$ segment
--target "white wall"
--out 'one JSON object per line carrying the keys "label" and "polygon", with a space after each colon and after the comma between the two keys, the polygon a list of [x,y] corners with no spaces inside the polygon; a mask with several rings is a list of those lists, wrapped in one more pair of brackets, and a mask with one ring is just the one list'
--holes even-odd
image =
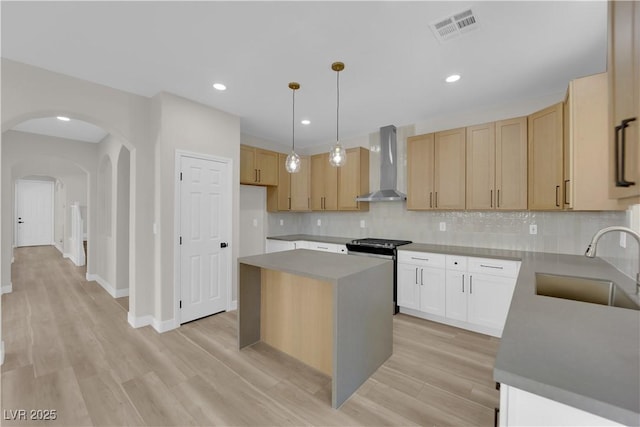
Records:
{"label": "white wall", "polygon": [[156,288],[160,290],[155,299],[155,318],[161,322],[170,321],[176,318],[177,302],[174,297],[174,270],[176,233],[174,221],[175,203],[175,158],[177,149],[197,153],[231,159],[232,183],[232,212],[233,224],[230,244],[232,264],[232,299],[236,300],[238,246],[239,238],[238,218],[239,214],[239,170],[240,118],[227,113],[168,93],[160,93],[153,98],[153,120],[154,138],[156,142],[155,158],[158,166],[155,176],[155,218],[160,231],[156,238]]}
{"label": "white wall", "polygon": [[239,207],[240,211],[239,224],[239,256],[249,256],[264,253],[265,245],[265,224],[267,216],[266,213],[266,187],[246,185],[240,185],[240,196]]}

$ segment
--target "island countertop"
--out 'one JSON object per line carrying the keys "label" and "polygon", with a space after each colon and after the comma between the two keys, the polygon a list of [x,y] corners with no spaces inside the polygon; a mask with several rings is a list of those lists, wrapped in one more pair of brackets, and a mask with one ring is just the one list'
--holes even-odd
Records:
{"label": "island countertop", "polygon": [[239,258],[237,262],[269,269],[276,270],[312,278],[319,280],[336,281],[361,272],[368,269],[392,261],[375,258],[324,252],[302,249],[293,250],[263,254]]}

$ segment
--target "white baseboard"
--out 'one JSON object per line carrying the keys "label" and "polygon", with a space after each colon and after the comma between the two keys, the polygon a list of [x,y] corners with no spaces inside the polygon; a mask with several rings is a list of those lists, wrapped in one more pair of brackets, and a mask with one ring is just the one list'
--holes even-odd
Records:
{"label": "white baseboard", "polygon": [[406,314],[423,319],[445,324],[467,330],[500,338],[502,335],[502,330],[483,326],[444,317],[423,312],[417,310],[400,307],[400,313]]}
{"label": "white baseboard", "polygon": [[4,362],[5,356],[5,350],[4,341],[1,341],[0,344],[0,364],[1,366]]}
{"label": "white baseboard", "polygon": [[11,293],[12,291],[12,282],[8,282],[10,283],[8,285],[4,285],[1,287],[0,294]]}
{"label": "white baseboard", "polygon": [[129,295],[129,288],[124,288],[126,289],[116,289],[114,298],[128,297]]}
{"label": "white baseboard", "polygon": [[15,260],[14,256],[12,256],[11,260],[11,264],[13,264]]}
{"label": "white baseboard", "polygon": [[55,243],[54,246],[62,255],[63,253],[63,257],[67,258],[64,255],[64,251],[62,247],[59,243]]}
{"label": "white baseboard", "polygon": [[[87,273],[86,276],[87,281],[95,281],[112,296],[112,297],[117,298],[117,290],[108,282],[100,276],[97,274],[93,274]],[[128,288],[126,291],[128,296]]]}
{"label": "white baseboard", "polygon": [[146,316],[134,317],[131,312],[129,312],[127,318],[129,324],[134,328],[138,328],[150,325],[153,323],[153,316],[149,315]]}
{"label": "white baseboard", "polygon": [[237,310],[238,304],[237,300],[234,300],[230,302],[229,311]]}
{"label": "white baseboard", "polygon": [[160,333],[166,332],[177,328],[180,325],[176,325],[175,319],[171,319],[164,321],[159,321],[155,319],[153,319],[153,321],[152,325],[155,330]]}

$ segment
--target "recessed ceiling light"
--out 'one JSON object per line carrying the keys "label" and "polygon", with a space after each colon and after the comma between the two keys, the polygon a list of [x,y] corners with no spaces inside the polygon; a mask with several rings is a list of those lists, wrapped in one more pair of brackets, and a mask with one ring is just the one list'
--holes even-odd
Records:
{"label": "recessed ceiling light", "polygon": [[301,124],[305,125],[309,125],[311,123],[310,120],[306,119],[305,119],[301,121]]}
{"label": "recessed ceiling light", "polygon": [[461,76],[457,74],[454,74],[449,76],[444,80],[448,83],[452,83],[457,81],[460,80]]}
{"label": "recessed ceiling light", "polygon": [[70,118],[63,116],[57,116],[57,119],[61,121],[70,121]]}
{"label": "recessed ceiling light", "polygon": [[214,83],[213,86],[216,90],[222,91],[226,90],[226,86],[224,84],[220,83]]}

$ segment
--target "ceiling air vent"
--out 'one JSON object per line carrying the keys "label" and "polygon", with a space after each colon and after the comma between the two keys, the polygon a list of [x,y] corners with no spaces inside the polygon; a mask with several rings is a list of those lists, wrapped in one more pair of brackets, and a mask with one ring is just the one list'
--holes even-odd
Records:
{"label": "ceiling air vent", "polygon": [[470,9],[431,23],[430,26],[438,41],[443,42],[456,38],[465,33],[477,29],[479,25],[475,16],[471,9]]}

